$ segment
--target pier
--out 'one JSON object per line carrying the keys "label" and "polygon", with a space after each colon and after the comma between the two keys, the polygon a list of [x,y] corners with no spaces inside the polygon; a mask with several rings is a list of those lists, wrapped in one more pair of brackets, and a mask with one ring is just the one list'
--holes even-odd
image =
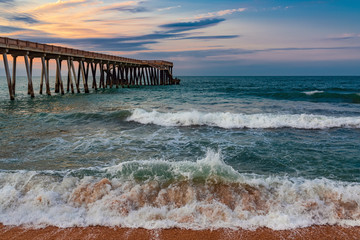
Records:
{"label": "pier", "polygon": [[[0,37],[0,55],[2,53],[10,99],[15,100],[17,57],[23,57],[25,65],[28,82],[28,93],[31,97],[35,97],[32,78],[33,62],[35,58],[41,58],[41,73],[39,94],[43,94],[43,88],[45,83],[45,90],[47,95],[51,95],[49,70],[50,66],[50,61],[55,61],[56,71],[56,75],[54,81],[54,92],[64,94],[65,92],[77,93],[81,92],[80,85],[82,82],[83,92],[89,93],[89,84],[95,91],[99,88],[125,87],[147,85],[167,85],[178,84],[179,80],[173,78],[173,63],[161,60],[141,60],[122,57],[75,49],[8,38]],[[61,68],[63,64],[66,64],[67,70],[67,80],[66,87],[63,81]],[[13,61],[12,74],[10,71],[8,57],[11,54]],[[99,71],[99,78],[97,82],[97,71]],[[89,71],[93,77],[90,80]]]}

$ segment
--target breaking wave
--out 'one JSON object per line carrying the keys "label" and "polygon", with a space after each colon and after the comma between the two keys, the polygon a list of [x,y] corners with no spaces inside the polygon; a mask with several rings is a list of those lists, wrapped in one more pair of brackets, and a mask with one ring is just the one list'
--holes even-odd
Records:
{"label": "breaking wave", "polygon": [[289,229],[324,224],[351,226],[360,226],[360,184],[321,179],[310,180],[298,178],[263,176],[248,174],[240,174],[222,160],[221,154],[209,150],[205,157],[196,161],[171,162],[163,160],[152,160],[125,162],[114,166],[62,171],[0,171],[0,222],[6,225],[28,225],[39,227],[50,225],[61,227],[88,226],[96,225],[154,229],[175,227],[191,229],[241,228],[254,229],[261,227],[268,227],[272,229]]}
{"label": "breaking wave", "polygon": [[324,93],[324,91],[316,90],[312,90],[314,91],[306,91],[302,93],[305,93],[307,95],[312,95],[320,93]]}
{"label": "breaking wave", "polygon": [[321,115],[303,114],[276,114],[272,113],[250,114],[223,112],[208,113],[195,111],[187,112],[162,113],[154,110],[151,113],[142,109],[135,109],[127,119],[129,121],[133,121],[145,124],[154,124],[162,126],[194,126],[203,125],[224,128],[276,128],[316,129],[337,128],[360,128],[360,117],[337,117]]}

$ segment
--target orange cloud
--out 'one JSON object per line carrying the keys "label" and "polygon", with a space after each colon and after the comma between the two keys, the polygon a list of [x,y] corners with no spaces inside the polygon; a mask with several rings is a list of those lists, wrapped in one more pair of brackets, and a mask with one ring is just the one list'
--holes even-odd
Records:
{"label": "orange cloud", "polygon": [[43,12],[48,11],[65,9],[69,8],[74,7],[80,4],[88,3],[90,1],[82,0],[72,0],[66,1],[58,0],[57,2],[53,3],[48,3],[35,8],[33,11],[38,12]]}

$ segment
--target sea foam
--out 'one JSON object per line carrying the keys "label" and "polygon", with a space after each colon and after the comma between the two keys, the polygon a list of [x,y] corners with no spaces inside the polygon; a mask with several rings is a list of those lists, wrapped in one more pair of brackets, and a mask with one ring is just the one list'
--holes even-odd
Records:
{"label": "sea foam", "polygon": [[194,126],[201,125],[218,127],[223,128],[286,128],[309,129],[342,128],[360,128],[360,117],[338,117],[321,115],[303,114],[280,114],[270,113],[248,114],[224,112],[203,112],[195,111],[166,113],[160,112],[154,110],[150,112],[140,109],[135,109],[127,119],[129,121],[138,122],[144,124],[154,124],[162,126]]}
{"label": "sea foam", "polygon": [[163,160],[130,161],[107,167],[86,169],[87,175],[77,174],[78,170],[37,172],[33,171],[0,171],[0,222],[6,225],[28,225],[36,227],[51,225],[62,227],[89,226],[95,225],[153,229],[177,227],[191,229],[241,228],[252,229],[263,227],[274,229],[290,229],[318,224],[337,224],[347,226],[360,226],[360,184],[343,182],[326,179],[310,179],[253,175],[254,174],[240,174],[222,160],[221,154],[209,150],[205,157],[195,161],[171,162]]}

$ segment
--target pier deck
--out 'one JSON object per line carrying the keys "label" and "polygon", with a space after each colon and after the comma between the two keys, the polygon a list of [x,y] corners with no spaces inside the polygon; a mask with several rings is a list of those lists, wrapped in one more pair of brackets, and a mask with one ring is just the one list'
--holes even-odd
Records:
{"label": "pier deck", "polygon": [[[61,68],[63,62],[66,61],[67,73],[67,87],[65,91],[75,93],[74,83],[78,93],[80,93],[80,79],[82,79],[83,89],[85,93],[89,93],[89,70],[92,74],[92,87],[96,90],[99,88],[132,86],[141,85],[169,85],[179,83],[172,76],[173,66],[172,62],[160,60],[140,60],[98,53],[63,47],[15,39],[0,37],[0,53],[3,57],[4,66],[8,85],[10,99],[15,100],[17,57],[21,56],[24,57],[25,66],[28,79],[28,93],[31,97],[35,96],[33,88],[32,73],[34,58],[41,58],[42,69],[40,84],[40,95],[43,91],[44,80],[45,80],[46,94],[51,95],[50,87],[49,64],[49,60],[54,60],[56,64],[55,89],[55,93],[65,94]],[[13,59],[13,68],[11,74],[8,61],[8,55],[11,55]],[[97,69],[100,69],[100,78],[97,84]],[[76,68],[74,62],[78,63]]]}

